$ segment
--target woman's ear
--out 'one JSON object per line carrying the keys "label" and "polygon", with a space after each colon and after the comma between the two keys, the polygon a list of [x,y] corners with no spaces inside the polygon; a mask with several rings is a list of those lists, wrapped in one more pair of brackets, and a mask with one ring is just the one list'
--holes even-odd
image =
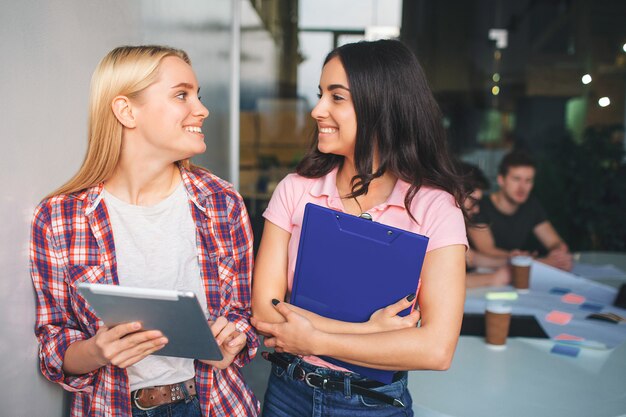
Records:
{"label": "woman's ear", "polygon": [[124,126],[128,128],[132,128],[136,127],[136,122],[132,110],[132,104],[129,99],[125,96],[116,96],[113,100],[111,105],[113,112],[120,123]]}

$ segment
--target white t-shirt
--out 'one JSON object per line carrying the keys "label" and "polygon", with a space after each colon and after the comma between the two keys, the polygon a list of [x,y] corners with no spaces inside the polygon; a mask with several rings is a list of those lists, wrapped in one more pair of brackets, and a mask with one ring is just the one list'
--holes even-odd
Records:
{"label": "white t-shirt", "polygon": [[[201,278],[197,256],[196,229],[190,210],[189,201],[182,182],[174,192],[164,200],[153,206],[138,206],[126,203],[104,190],[103,195],[109,216],[114,238],[119,286],[125,286],[186,291],[194,291],[208,318],[206,297]],[[185,381],[195,376],[193,360],[189,359],[150,355],[127,369],[131,391],[150,386],[170,384]]]}

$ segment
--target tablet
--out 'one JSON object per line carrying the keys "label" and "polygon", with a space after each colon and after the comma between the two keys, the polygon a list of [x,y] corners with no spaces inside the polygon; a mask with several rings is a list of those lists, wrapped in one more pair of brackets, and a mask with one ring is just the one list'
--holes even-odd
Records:
{"label": "tablet", "polygon": [[121,323],[135,321],[141,322],[145,330],[160,330],[168,339],[168,343],[153,355],[220,361],[223,357],[210,328],[204,313],[194,293],[168,290],[149,289],[100,284],[81,283],[77,285],[79,293],[84,297],[107,327],[111,327]]}

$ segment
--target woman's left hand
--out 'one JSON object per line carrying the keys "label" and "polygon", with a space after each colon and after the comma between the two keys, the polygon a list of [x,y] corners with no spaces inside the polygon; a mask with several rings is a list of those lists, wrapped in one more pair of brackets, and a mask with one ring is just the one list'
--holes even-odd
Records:
{"label": "woman's left hand", "polygon": [[415,294],[411,294],[395,303],[376,311],[371,315],[369,320],[363,324],[369,329],[368,333],[375,333],[402,329],[416,327],[421,317],[418,307],[405,316],[398,316],[399,313],[411,307],[415,298]]}
{"label": "woman's left hand", "polygon": [[279,302],[274,308],[284,317],[286,321],[281,323],[270,323],[261,321],[253,317],[250,322],[259,332],[271,335],[271,337],[266,337],[264,343],[266,347],[273,348],[278,352],[286,352],[298,355],[316,355],[316,344],[320,339],[321,331],[315,328],[310,320],[291,309],[287,303]]}
{"label": "woman's left hand", "polygon": [[233,323],[229,321],[224,317],[220,315],[211,325],[212,332],[223,355],[223,359],[220,361],[200,360],[205,363],[220,369],[224,369],[228,367],[245,346],[247,341],[246,334],[238,331]]}

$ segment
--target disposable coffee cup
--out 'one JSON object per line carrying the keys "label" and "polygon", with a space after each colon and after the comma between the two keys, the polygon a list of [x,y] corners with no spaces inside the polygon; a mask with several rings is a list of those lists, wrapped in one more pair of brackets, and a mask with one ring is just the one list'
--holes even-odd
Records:
{"label": "disposable coffee cup", "polygon": [[488,303],[485,312],[485,340],[488,347],[494,350],[502,350],[506,349],[506,341],[508,336],[511,318],[511,312],[512,310],[510,305],[499,303]]}
{"label": "disposable coffee cup", "polygon": [[530,273],[530,269],[532,262],[532,257],[528,256],[515,256],[511,258],[512,282],[514,287],[521,293],[528,292],[529,286]]}

